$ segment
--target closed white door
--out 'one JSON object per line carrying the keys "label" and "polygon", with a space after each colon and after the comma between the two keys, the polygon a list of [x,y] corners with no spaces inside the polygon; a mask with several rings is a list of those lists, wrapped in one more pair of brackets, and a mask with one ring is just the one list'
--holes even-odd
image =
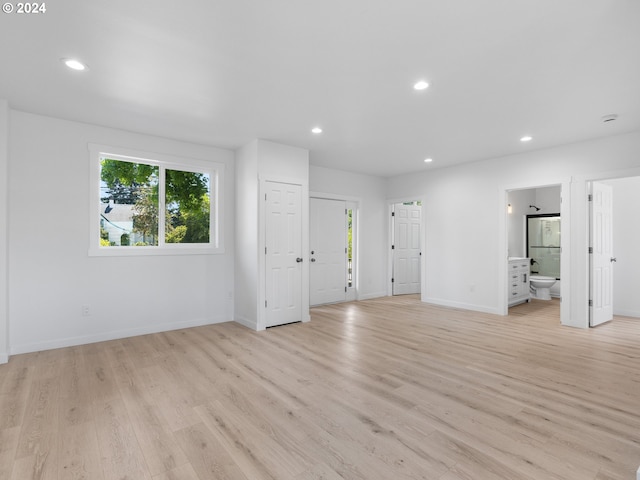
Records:
{"label": "closed white door", "polygon": [[266,327],[302,321],[302,229],[301,206],[301,186],[297,185],[273,182],[266,182],[266,216],[265,220],[266,248],[266,289],[265,293],[266,305]]}
{"label": "closed white door", "polygon": [[395,204],[393,220],[394,225],[393,252],[393,295],[421,293],[421,279],[420,258],[421,254],[420,243],[421,213],[421,206],[413,204],[408,205],[402,204]]}
{"label": "closed white door", "polygon": [[310,305],[318,305],[345,301],[347,293],[347,209],[345,201],[315,198],[310,198],[310,205],[310,278]]}
{"label": "closed white door", "polygon": [[590,235],[592,252],[591,256],[590,307],[590,326],[595,326],[613,319],[613,263],[615,259],[613,255],[612,218],[612,187],[598,182],[592,182],[591,216],[591,230]]}

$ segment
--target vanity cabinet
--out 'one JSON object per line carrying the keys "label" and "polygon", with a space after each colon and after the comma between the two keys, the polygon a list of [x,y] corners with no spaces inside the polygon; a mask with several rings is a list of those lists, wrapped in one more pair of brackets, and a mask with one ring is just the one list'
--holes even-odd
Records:
{"label": "vanity cabinet", "polygon": [[530,258],[518,258],[516,259],[509,259],[508,282],[508,305],[512,306],[520,303],[529,302],[530,296],[529,276],[530,276]]}

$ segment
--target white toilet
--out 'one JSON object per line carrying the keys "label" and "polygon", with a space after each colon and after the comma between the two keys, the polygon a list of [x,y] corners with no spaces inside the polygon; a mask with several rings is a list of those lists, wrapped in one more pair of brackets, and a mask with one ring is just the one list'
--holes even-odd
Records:
{"label": "white toilet", "polygon": [[556,278],[552,277],[535,275],[530,275],[530,285],[532,293],[532,297],[537,299],[546,300],[551,300],[550,288],[556,283]]}

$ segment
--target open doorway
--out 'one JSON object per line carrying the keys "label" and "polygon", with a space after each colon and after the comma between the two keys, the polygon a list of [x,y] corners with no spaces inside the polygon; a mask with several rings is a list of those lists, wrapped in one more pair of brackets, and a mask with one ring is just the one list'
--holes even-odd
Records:
{"label": "open doorway", "polygon": [[513,308],[522,303],[533,301],[538,302],[549,302],[554,305],[560,319],[561,277],[561,250],[560,246],[561,230],[561,185],[541,186],[507,191],[507,232],[508,266],[507,283],[508,307]]}

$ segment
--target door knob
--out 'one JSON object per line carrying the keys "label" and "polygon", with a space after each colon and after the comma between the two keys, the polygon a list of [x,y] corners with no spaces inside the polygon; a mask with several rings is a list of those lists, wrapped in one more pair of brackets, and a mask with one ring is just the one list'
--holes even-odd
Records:
{"label": "door knob", "polygon": [[617,259],[615,257],[611,257],[610,261],[613,262],[617,262]]}
{"label": "door knob", "polygon": [[316,262],[316,259],[315,258],[311,258],[310,261],[312,262]]}
{"label": "door knob", "polygon": [[303,260],[302,258],[298,257],[297,256],[296,261],[297,263],[301,263]]}

